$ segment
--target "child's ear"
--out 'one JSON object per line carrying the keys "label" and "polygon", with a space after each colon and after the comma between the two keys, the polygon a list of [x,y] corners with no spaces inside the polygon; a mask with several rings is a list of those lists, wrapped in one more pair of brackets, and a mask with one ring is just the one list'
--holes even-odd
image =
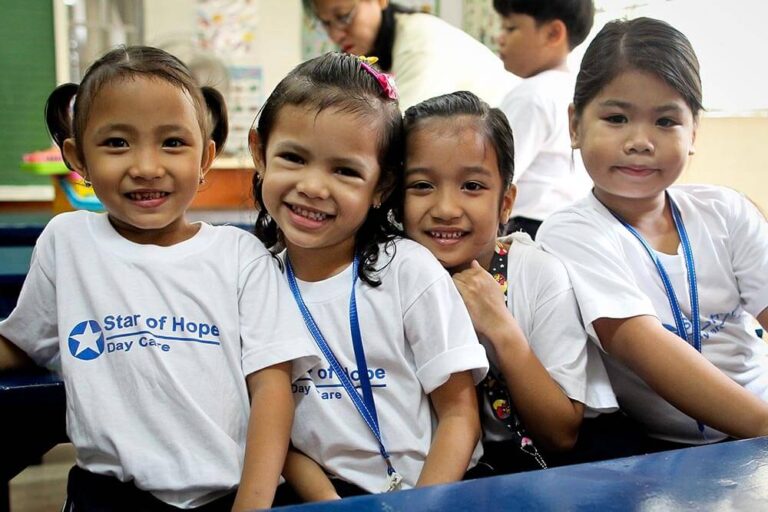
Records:
{"label": "child's ear", "polygon": [[263,154],[262,141],[256,129],[250,128],[248,135],[248,145],[257,174],[263,172],[265,165]]}
{"label": "child's ear", "polygon": [[389,172],[381,176],[373,196],[373,206],[378,208],[383,202],[387,200],[394,190],[396,182],[394,173]]}
{"label": "child's ear", "polygon": [[509,186],[502,196],[499,217],[499,224],[506,225],[510,218],[516,197],[517,190],[515,184],[510,184]]}
{"label": "child's ear", "polygon": [[66,164],[86,181],[89,181],[88,173],[84,163],[80,158],[77,146],[74,138],[66,138],[62,146],[62,153]]}
{"label": "child's ear", "polygon": [[581,144],[579,133],[579,120],[577,115],[575,111],[575,106],[572,102],[568,107],[569,129],[570,136],[571,142],[571,149],[579,149]]}
{"label": "child's ear", "polygon": [[212,140],[208,140],[204,151],[202,157],[200,175],[200,183],[204,182],[204,178],[207,174],[211,167],[216,156],[216,143]]}
{"label": "child's ear", "polygon": [[547,41],[550,45],[558,45],[562,43],[568,45],[567,28],[564,22],[558,19],[555,19],[548,22],[547,23],[546,31]]}

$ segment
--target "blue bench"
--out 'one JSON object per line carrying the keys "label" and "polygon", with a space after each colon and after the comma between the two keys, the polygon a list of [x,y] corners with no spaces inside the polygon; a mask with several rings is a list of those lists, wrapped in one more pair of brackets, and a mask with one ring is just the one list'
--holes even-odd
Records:
{"label": "blue bench", "polygon": [[9,511],[8,482],[17,474],[29,465],[38,462],[42,456],[55,445],[67,441],[65,415],[65,391],[63,382],[55,375],[41,369],[27,369],[0,374],[0,512]]}
{"label": "blue bench", "polygon": [[[451,511],[524,510],[549,511],[576,510],[624,511],[641,510],[765,510],[768,503],[768,437],[737,441],[588,464],[569,466],[387,494],[350,498],[340,501],[280,508],[281,510],[378,512],[385,511]],[[40,369],[0,375],[0,410],[3,414],[0,423],[0,474],[5,482],[56,444],[65,441],[65,401],[64,384],[55,376]]]}
{"label": "blue bench", "polygon": [[470,511],[522,511],[553,512],[583,510],[604,512],[702,510],[764,511],[768,509],[768,437],[749,440],[737,441],[588,464],[584,464],[482,479],[395,493],[349,498],[339,501],[278,508],[286,512],[373,512],[418,511],[423,512]]}

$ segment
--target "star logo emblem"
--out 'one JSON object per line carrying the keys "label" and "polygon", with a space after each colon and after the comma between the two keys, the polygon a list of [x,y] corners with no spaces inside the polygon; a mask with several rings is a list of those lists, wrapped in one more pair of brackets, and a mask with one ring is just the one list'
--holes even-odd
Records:
{"label": "star logo emblem", "polygon": [[87,320],[76,325],[71,331],[68,339],[68,343],[71,354],[75,357],[82,360],[91,360],[100,356],[104,350],[104,339],[101,328],[97,322],[93,320]]}

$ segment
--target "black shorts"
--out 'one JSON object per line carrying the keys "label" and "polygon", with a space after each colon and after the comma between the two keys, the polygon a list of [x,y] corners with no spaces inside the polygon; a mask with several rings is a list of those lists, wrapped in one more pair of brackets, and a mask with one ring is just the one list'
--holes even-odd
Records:
{"label": "black shorts", "polygon": [[[283,483],[277,487],[275,498],[273,503],[273,507],[302,504],[304,502],[300,496],[295,491],[291,485],[287,483]],[[341,498],[371,494],[356,485],[334,477],[330,477],[330,480],[337,493]]]}
{"label": "black shorts", "polygon": [[[168,512],[184,510],[168,504],[155,497],[150,493],[139,489],[131,482],[122,482],[114,477],[96,474],[75,466],[69,472],[67,488],[67,500],[62,512],[134,512],[138,511],[155,512]],[[198,508],[190,509],[201,512],[229,512],[234,502],[236,492],[232,492],[226,495]]]}

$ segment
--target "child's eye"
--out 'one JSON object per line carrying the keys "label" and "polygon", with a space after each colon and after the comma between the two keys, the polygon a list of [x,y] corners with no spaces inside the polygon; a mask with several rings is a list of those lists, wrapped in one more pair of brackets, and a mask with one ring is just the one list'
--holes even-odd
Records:
{"label": "child's eye", "polygon": [[463,186],[464,189],[471,192],[475,192],[483,190],[487,188],[485,185],[479,182],[466,182]]}
{"label": "child's eye", "polygon": [[427,191],[433,189],[432,185],[428,182],[424,181],[417,181],[406,185],[405,189],[409,190],[422,191]]}
{"label": "child's eye", "polygon": [[296,153],[288,152],[283,152],[285,153],[280,153],[276,156],[279,158],[294,164],[304,164],[304,159]]}
{"label": "child's eye", "polygon": [[335,169],[335,173],[343,176],[354,177],[359,177],[362,175],[356,170],[351,168],[345,167],[340,167]]}
{"label": "child's eye", "polygon": [[507,33],[511,33],[515,31],[517,27],[513,26],[507,25],[506,26],[502,26],[502,30]]}
{"label": "child's eye", "polygon": [[657,121],[657,125],[666,128],[672,127],[676,126],[680,124],[676,120],[669,118],[662,118]]}
{"label": "child's eye", "polygon": [[179,148],[185,146],[186,144],[184,140],[180,138],[169,138],[164,141],[163,144],[164,147],[175,148]]}
{"label": "child's eye", "polygon": [[613,115],[609,115],[604,117],[603,119],[609,123],[614,124],[623,124],[627,122],[628,121],[626,116],[621,114],[615,114]]}
{"label": "child's eye", "polygon": [[110,148],[127,148],[128,144],[126,140],[122,138],[114,137],[110,137],[103,141],[100,145]]}

